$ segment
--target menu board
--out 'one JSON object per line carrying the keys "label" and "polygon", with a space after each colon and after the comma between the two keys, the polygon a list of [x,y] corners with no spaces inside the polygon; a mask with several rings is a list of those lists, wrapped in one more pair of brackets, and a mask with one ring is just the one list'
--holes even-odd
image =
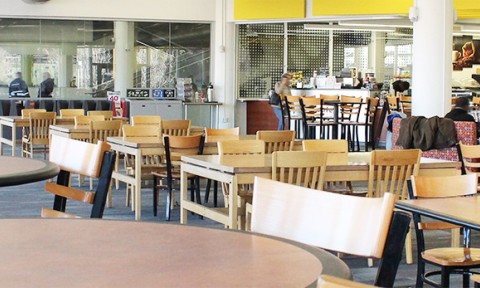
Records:
{"label": "menu board", "polygon": [[129,98],[149,98],[150,96],[150,89],[134,88],[132,89],[127,89],[126,92],[126,97]]}

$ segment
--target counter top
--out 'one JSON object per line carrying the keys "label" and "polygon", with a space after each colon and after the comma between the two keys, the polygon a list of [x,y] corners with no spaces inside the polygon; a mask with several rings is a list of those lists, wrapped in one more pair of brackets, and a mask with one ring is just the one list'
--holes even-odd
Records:
{"label": "counter top", "polygon": [[216,102],[184,102],[184,105],[223,105],[222,103]]}

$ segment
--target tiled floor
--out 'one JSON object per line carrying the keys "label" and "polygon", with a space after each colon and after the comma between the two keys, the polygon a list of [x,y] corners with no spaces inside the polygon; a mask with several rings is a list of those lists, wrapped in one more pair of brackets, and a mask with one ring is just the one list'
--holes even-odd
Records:
{"label": "tiled floor", "polygon": [[[43,191],[44,182],[39,182],[20,186],[0,188],[0,218],[38,218],[42,207],[50,207],[53,203],[53,196]],[[105,210],[105,219],[111,219],[133,221],[134,215],[130,208],[125,206],[125,190],[123,185],[120,190],[113,190],[113,197],[114,203],[113,207]],[[376,275],[376,267],[369,268],[367,265],[367,260],[362,258],[346,255],[343,259],[351,268],[355,280],[358,281],[372,284]],[[160,197],[161,201],[159,208],[159,217],[153,217],[152,191],[150,187],[142,189],[142,221],[165,222],[164,210],[165,208],[165,193],[161,193]],[[410,265],[406,265],[403,259],[398,272],[395,287],[414,287],[416,274],[416,264]],[[447,246],[450,240],[449,233],[441,231],[427,234],[427,247],[438,247]],[[70,201],[67,205],[67,211],[81,216],[88,217],[90,207]],[[223,226],[207,219],[201,220],[197,216],[189,214],[189,224],[193,225],[222,227]],[[472,247],[480,247],[480,234],[473,231]],[[179,209],[178,207],[173,211],[171,223],[179,223]],[[453,282],[452,288],[460,286],[459,278]],[[219,205],[223,205],[223,198],[220,194],[219,201]],[[83,188],[88,189],[88,181],[85,181]],[[76,177],[74,177],[74,186],[77,185]],[[212,205],[212,199],[208,205]],[[177,200],[178,202],[178,193],[176,193]]]}

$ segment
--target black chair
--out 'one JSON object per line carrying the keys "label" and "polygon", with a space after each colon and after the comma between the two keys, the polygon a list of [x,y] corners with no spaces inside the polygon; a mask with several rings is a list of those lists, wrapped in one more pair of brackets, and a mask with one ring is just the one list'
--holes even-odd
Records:
{"label": "black chair", "polygon": [[0,103],[0,110],[1,116],[8,116],[10,115],[11,105],[11,100],[1,100]]}
{"label": "black chair", "polygon": [[[157,211],[159,192],[159,188],[168,189],[166,205],[166,220],[170,221],[171,210],[173,205],[172,200],[174,197],[173,190],[173,184],[174,180],[180,180],[181,175],[177,164],[181,156],[184,155],[199,155],[203,154],[204,142],[205,139],[203,135],[189,136],[176,136],[166,135],[164,139],[166,170],[152,173],[154,185],[153,190],[153,198],[154,216],[157,216]],[[197,203],[201,204],[199,177],[191,174],[188,178],[190,182],[191,197],[192,201],[196,198]],[[166,180],[166,185],[162,185],[161,180]]]}

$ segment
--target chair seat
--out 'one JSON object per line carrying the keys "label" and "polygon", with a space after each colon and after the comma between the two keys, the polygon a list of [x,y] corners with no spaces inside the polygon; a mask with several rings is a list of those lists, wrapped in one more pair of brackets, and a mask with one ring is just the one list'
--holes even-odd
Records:
{"label": "chair seat", "polygon": [[471,266],[480,265],[480,249],[476,248],[437,248],[424,251],[422,254],[423,259],[442,266]]}
{"label": "chair seat", "polygon": [[475,283],[479,283],[480,285],[480,275],[472,275],[471,278],[471,280],[475,282]]}
{"label": "chair seat", "polygon": [[72,214],[71,214],[47,208],[42,208],[41,213],[41,217],[44,218],[64,218],[75,219],[82,218]]}

